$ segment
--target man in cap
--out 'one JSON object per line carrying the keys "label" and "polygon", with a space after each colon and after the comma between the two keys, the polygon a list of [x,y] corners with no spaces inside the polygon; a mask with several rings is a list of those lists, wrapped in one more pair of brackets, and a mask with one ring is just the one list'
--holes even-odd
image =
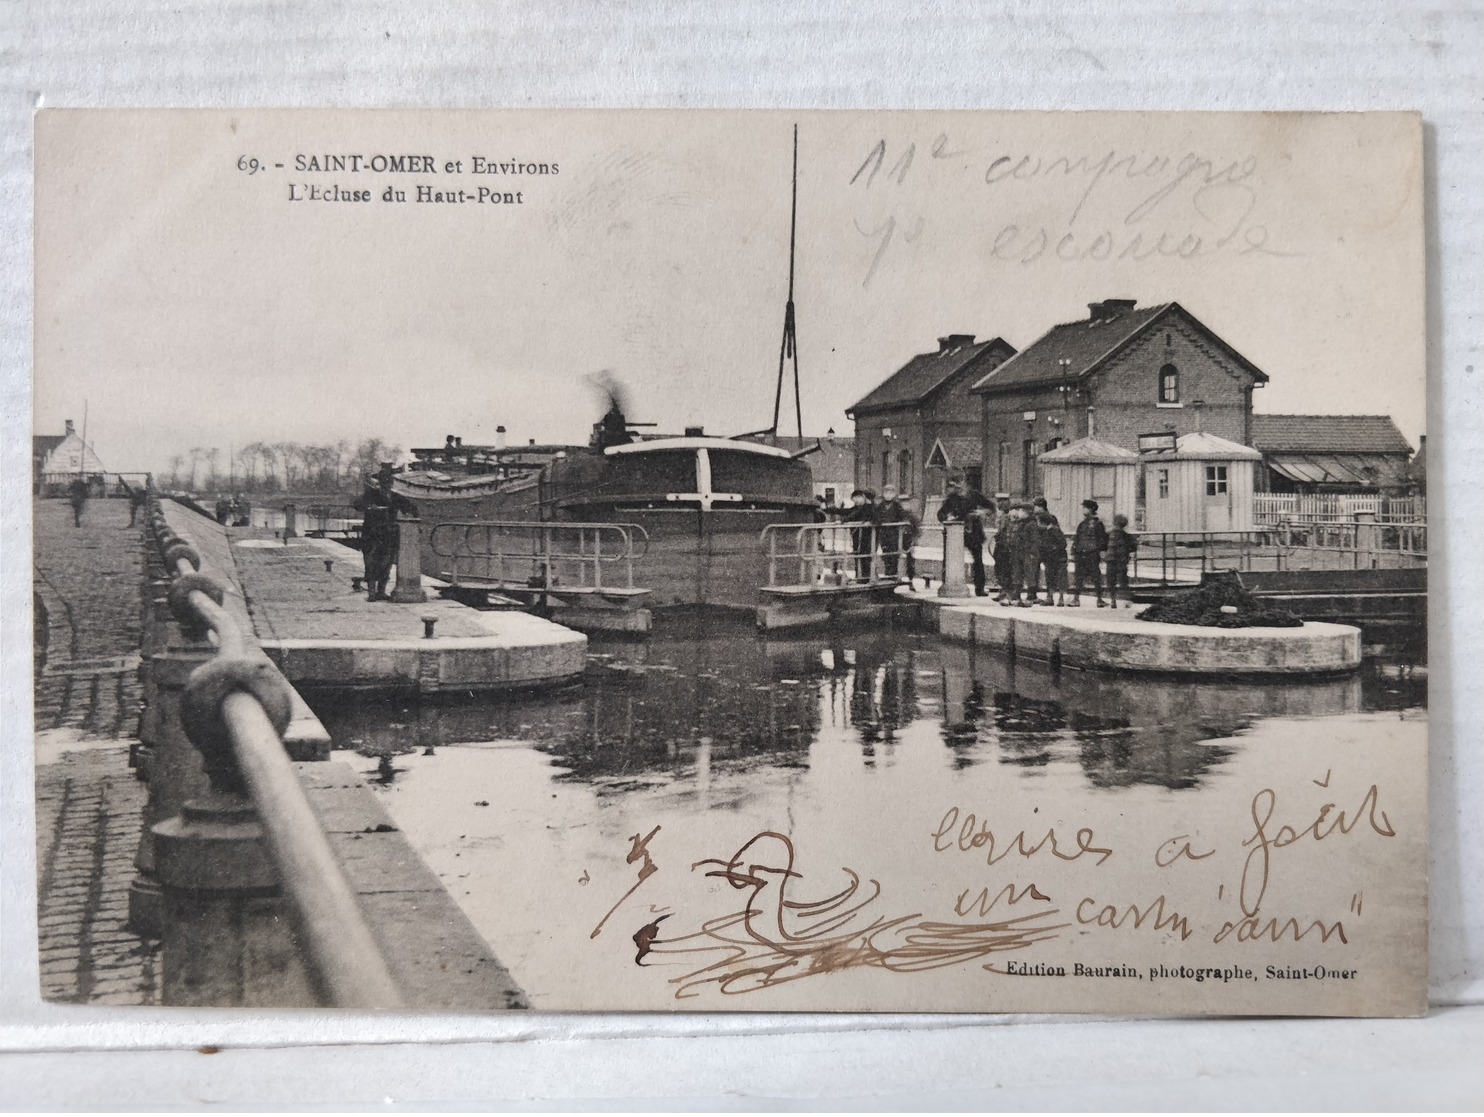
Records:
{"label": "man in cap", "polygon": [[1080,595],[1085,581],[1091,580],[1097,592],[1097,607],[1105,607],[1101,566],[1101,556],[1108,546],[1108,536],[1106,528],[1098,516],[1098,502],[1089,499],[1082,502],[1084,515],[1076,530],[1073,545],[1073,555],[1075,582],[1070,606],[1080,607]]}
{"label": "man in cap", "polygon": [[[948,493],[937,512],[939,522],[959,521],[964,523],[964,544],[971,558],[973,580],[976,596],[985,596],[985,572],[983,554],[985,535],[984,518],[987,511],[993,513],[995,506],[976,491],[970,491],[962,478],[955,477],[948,482]],[[952,557],[944,553],[945,568]]]}
{"label": "man in cap", "polygon": [[909,581],[915,576],[914,561],[911,551],[918,529],[918,520],[909,507],[899,499],[895,486],[885,485],[882,491],[882,498],[876,509],[879,539],[883,558],[883,572],[888,579],[897,579],[900,559],[904,557],[906,574]]}
{"label": "man in cap", "polygon": [[362,497],[355,502],[355,507],[363,512],[362,541],[363,559],[368,601],[386,600],[388,583],[396,555],[398,542],[397,512],[399,508],[410,509],[410,503],[392,491],[393,468],[391,462],[382,462],[374,485],[367,484]]}

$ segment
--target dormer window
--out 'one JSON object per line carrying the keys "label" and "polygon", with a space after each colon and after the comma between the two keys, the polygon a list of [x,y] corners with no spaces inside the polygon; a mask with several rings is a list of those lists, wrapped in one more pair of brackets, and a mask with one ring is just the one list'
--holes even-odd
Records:
{"label": "dormer window", "polygon": [[1179,384],[1179,372],[1173,364],[1166,364],[1159,370],[1158,389],[1158,403],[1163,404],[1176,404],[1180,403]]}

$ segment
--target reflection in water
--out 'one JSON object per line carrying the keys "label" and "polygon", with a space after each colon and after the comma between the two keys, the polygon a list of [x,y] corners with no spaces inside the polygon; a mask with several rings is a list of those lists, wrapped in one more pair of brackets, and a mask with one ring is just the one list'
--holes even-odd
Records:
{"label": "reflection in water", "polygon": [[[525,742],[553,757],[560,780],[585,784],[600,796],[685,781],[708,803],[713,778],[727,771],[806,769],[814,758],[855,754],[864,770],[891,769],[901,748],[936,748],[954,770],[990,763],[1030,780],[1054,770],[1075,774],[1092,787],[1109,789],[1145,784],[1172,789],[1195,788],[1230,757],[1236,738],[1261,718],[1328,717],[1371,709],[1399,710],[1425,705],[1426,671],[1401,660],[1368,659],[1362,671],[1341,678],[1304,682],[1215,682],[1062,671],[900,628],[760,637],[746,624],[723,617],[676,619],[642,643],[591,641],[588,673],[580,685],[541,695],[485,696],[462,701],[314,702],[337,745],[382,757],[456,743]],[[387,759],[379,773],[389,781],[397,771]]]}

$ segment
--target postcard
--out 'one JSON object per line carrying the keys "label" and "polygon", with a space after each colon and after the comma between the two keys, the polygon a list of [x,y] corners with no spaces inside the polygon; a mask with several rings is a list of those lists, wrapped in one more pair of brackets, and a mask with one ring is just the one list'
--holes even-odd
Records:
{"label": "postcard", "polygon": [[1416,114],[707,111],[45,110],[36,116],[33,478],[38,932],[44,998],[84,1004],[508,1011],[868,1011],[1400,1016],[1425,1012],[1427,981],[1427,546],[1422,126]]}

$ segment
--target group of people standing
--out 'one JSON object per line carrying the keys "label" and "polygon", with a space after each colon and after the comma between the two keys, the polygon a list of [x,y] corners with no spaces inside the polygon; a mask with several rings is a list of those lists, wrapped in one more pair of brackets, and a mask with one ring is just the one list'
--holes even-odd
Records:
{"label": "group of people standing", "polygon": [[[999,604],[1079,607],[1084,587],[1095,591],[1097,607],[1117,607],[1121,589],[1124,602],[1129,601],[1128,564],[1137,547],[1137,536],[1128,531],[1127,517],[1115,514],[1110,531],[1101,520],[1096,500],[1082,501],[1083,516],[1069,538],[1042,496],[1028,502],[1015,502],[1004,496],[993,502],[955,478],[936,514],[940,522],[958,521],[964,523],[964,543],[971,562],[975,595],[988,596],[985,545],[989,544]],[[816,519],[822,523],[834,519],[849,526],[857,580],[871,580],[874,554],[879,550],[884,578],[897,579],[901,568],[909,582],[916,574],[912,548],[920,532],[920,520],[892,486],[884,486],[879,499],[869,489],[854,490],[849,507],[828,508],[821,497]],[[1069,551],[1073,585],[1068,593]]]}
{"label": "group of people standing", "polygon": [[849,526],[857,580],[871,580],[873,555],[879,546],[882,563],[882,575],[890,580],[903,576],[909,581],[917,576],[912,548],[917,538],[920,520],[907,504],[903,503],[895,486],[885,485],[879,497],[869,489],[853,490],[850,506],[830,508],[822,496],[817,498],[816,521],[822,523],[836,520]]}
{"label": "group of people standing", "polygon": [[[949,482],[949,492],[938,511],[939,522],[963,521],[965,545],[971,560],[975,595],[987,596],[984,545],[992,534],[992,561],[998,591],[994,599],[1001,604],[1080,607],[1082,590],[1089,586],[1096,592],[1096,607],[1117,607],[1119,588],[1128,601],[1128,563],[1137,546],[1137,537],[1128,531],[1127,517],[1115,515],[1111,533],[1100,518],[1098,502],[1090,499],[1082,501],[1083,515],[1070,540],[1043,496],[1028,502],[1014,502],[1003,496],[996,503],[971,490],[960,480]],[[1068,557],[1070,545],[1073,586],[1068,594]],[[1103,563],[1106,554],[1108,599],[1104,597]]]}

